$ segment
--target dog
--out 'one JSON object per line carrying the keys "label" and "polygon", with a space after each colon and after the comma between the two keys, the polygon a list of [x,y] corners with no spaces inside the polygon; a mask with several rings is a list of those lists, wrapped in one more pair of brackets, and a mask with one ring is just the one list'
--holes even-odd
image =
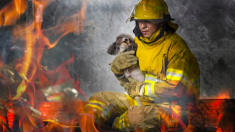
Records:
{"label": "dog", "polygon": [[[111,44],[108,48],[107,51],[108,54],[113,55],[117,55],[121,53],[133,50],[135,51],[137,50],[137,46],[135,42],[134,43],[134,39],[130,36],[132,35],[125,34],[121,34],[117,36],[116,41]],[[144,78],[145,79],[143,74],[142,74],[140,70],[139,65],[135,65],[137,66],[134,66],[125,70],[124,71],[124,75],[126,78],[131,77],[141,82],[144,82]]]}

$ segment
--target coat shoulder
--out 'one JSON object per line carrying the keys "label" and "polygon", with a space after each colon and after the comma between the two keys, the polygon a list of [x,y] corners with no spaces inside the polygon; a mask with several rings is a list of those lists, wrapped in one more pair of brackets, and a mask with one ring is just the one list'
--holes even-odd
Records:
{"label": "coat shoulder", "polygon": [[176,49],[174,48],[181,49],[186,49],[184,48],[189,49],[187,44],[183,38],[181,37],[176,33],[172,34],[170,34],[167,38],[167,42],[168,40],[171,46],[169,47]]}

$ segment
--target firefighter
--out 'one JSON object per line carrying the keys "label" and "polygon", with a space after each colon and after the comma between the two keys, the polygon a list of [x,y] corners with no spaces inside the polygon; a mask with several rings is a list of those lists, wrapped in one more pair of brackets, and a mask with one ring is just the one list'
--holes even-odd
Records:
{"label": "firefighter", "polygon": [[[190,129],[186,126],[194,127],[190,124],[190,119],[187,118],[194,103],[199,98],[200,74],[200,70],[197,60],[192,52],[191,52],[186,43],[176,32],[178,25],[172,22],[172,19],[169,13],[167,5],[164,0],[142,0],[136,4],[130,16],[127,21],[136,21],[136,26],[133,31],[135,35],[135,42],[137,45],[137,51],[131,51],[119,54],[115,58],[111,64],[111,69],[128,94],[112,92],[99,92],[90,97],[88,104],[84,108],[92,114],[93,113],[97,124],[104,124],[112,126],[112,128],[127,131],[136,129],[140,129],[148,131],[152,130],[163,129],[163,127],[166,129]],[[130,77],[126,78],[123,74],[125,69],[129,68],[138,64],[145,77],[145,82],[140,82]]]}

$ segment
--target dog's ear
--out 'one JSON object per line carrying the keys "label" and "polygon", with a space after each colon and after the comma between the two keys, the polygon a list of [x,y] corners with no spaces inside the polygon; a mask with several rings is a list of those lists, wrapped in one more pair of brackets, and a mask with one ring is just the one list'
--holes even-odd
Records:
{"label": "dog's ear", "polygon": [[120,49],[119,48],[116,43],[117,42],[114,42],[108,47],[107,52],[108,54],[112,55],[116,55]]}
{"label": "dog's ear", "polygon": [[137,45],[133,39],[131,37],[130,40],[131,46],[128,47],[127,51],[134,50],[136,53],[137,49]]}

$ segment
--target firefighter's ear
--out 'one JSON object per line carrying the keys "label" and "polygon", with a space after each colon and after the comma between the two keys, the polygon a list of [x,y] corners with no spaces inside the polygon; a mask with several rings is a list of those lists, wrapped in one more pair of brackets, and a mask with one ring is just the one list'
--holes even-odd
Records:
{"label": "firefighter's ear", "polygon": [[120,49],[117,44],[118,43],[114,42],[108,47],[107,52],[108,54],[112,55],[116,55]]}

